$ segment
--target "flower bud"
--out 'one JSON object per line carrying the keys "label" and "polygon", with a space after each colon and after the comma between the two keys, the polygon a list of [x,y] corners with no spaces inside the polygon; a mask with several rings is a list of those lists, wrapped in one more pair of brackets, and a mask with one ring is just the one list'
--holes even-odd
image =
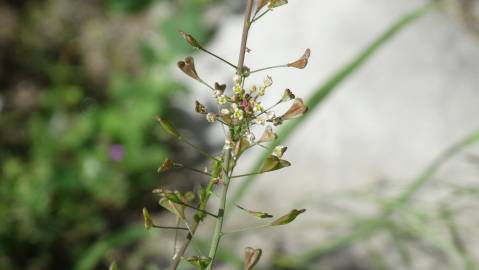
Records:
{"label": "flower bud", "polygon": [[216,120],[216,114],[212,113],[208,113],[206,116],[207,121],[211,123],[214,123]]}

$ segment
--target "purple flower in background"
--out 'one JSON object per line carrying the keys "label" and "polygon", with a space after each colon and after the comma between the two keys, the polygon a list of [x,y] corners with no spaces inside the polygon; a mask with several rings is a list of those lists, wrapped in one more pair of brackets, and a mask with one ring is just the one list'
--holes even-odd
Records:
{"label": "purple flower in background", "polygon": [[124,157],[124,149],[123,145],[119,144],[114,144],[110,146],[109,151],[110,158],[115,161],[121,161]]}

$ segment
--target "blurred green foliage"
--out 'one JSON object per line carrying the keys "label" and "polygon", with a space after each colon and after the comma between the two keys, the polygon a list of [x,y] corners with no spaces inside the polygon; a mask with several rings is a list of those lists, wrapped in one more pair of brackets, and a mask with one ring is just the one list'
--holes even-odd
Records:
{"label": "blurred green foliage", "polygon": [[[161,50],[144,41],[137,41],[142,65],[134,76],[122,69],[113,70],[104,90],[89,81],[82,68],[55,57],[25,41],[29,37],[18,37],[18,45],[29,59],[18,59],[20,67],[29,64],[22,76],[37,75],[42,89],[34,96],[35,106],[26,112],[14,107],[8,107],[0,116],[0,121],[2,140],[0,144],[0,218],[0,269],[70,269],[81,253],[96,239],[102,235],[119,229],[132,221],[140,221],[143,198],[157,183],[156,168],[166,156],[170,147],[169,139],[161,137],[154,119],[155,115],[168,113],[170,97],[174,92],[185,88],[172,80],[167,68],[178,55],[189,52],[175,29],[181,29],[195,32],[200,40],[205,40],[207,36],[201,15],[208,1],[179,1],[173,12],[164,19],[157,32],[164,42]],[[163,1],[141,0],[109,0],[106,12],[121,10],[128,13],[150,8],[153,3]],[[75,33],[64,33],[68,37]]]}

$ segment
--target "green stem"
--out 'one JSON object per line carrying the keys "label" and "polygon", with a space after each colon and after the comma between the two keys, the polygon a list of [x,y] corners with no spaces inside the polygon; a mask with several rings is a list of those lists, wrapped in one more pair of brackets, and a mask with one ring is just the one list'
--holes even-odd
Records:
{"label": "green stem", "polygon": [[[213,237],[210,248],[209,256],[211,259],[211,263],[208,265],[207,270],[211,270],[214,262],[222,234],[222,230],[224,219],[226,205],[227,193],[231,176],[233,170],[230,165],[231,157],[231,148],[229,147],[224,151],[223,166],[223,184],[221,192],[220,201],[220,208],[219,208],[214,232]],[[250,19],[252,14],[253,4],[254,0],[247,0],[247,2],[243,27],[240,50],[237,69],[237,74],[242,76],[247,46],[247,41],[250,24]]]}
{"label": "green stem", "polygon": [[218,211],[216,223],[214,232],[213,237],[210,248],[209,255],[208,255],[212,260],[210,264],[207,269],[210,270],[214,261],[219,244],[222,234],[222,230],[224,219],[224,214],[226,205],[227,193],[229,185],[230,178],[228,169],[230,165],[231,149],[229,148],[225,150],[224,157],[224,162],[225,170],[223,178],[223,183],[221,191],[220,200],[220,207]]}
{"label": "green stem", "polygon": [[286,64],[281,64],[283,65],[278,65],[266,67],[251,71],[250,74],[251,74],[263,71],[277,68],[281,68],[288,67],[288,65]]}

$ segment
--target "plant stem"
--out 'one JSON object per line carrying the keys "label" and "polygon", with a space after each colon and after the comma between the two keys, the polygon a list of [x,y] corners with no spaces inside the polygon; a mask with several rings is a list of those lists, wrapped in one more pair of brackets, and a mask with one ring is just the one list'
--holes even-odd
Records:
{"label": "plant stem", "polygon": [[151,226],[154,228],[163,229],[167,229],[182,230],[188,230],[188,228],[182,227],[165,226],[153,225]]}
{"label": "plant stem", "polygon": [[234,68],[235,69],[237,69],[237,66],[236,66],[223,58],[217,55],[202,47],[199,48],[199,49],[208,54],[214,57],[228,65]]}
{"label": "plant stem", "polygon": [[[224,152],[223,165],[224,171],[223,184],[221,192],[220,203],[220,207],[218,211],[216,223],[212,241],[211,243],[209,255],[208,255],[212,260],[208,266],[207,270],[211,270],[214,262],[220,241],[221,237],[223,233],[222,230],[224,219],[224,214],[226,205],[227,193],[229,185],[232,170],[230,166],[231,148],[228,147]],[[240,51],[239,56],[237,70],[237,74],[241,76],[243,75],[243,69],[247,46],[247,41],[250,24],[250,20],[252,12],[253,4],[254,0],[247,0],[247,2],[244,20]]]}
{"label": "plant stem", "polygon": [[281,64],[283,65],[278,65],[266,67],[251,71],[250,74],[256,73],[262,71],[278,68],[282,68],[287,67],[289,66],[286,64]]}

